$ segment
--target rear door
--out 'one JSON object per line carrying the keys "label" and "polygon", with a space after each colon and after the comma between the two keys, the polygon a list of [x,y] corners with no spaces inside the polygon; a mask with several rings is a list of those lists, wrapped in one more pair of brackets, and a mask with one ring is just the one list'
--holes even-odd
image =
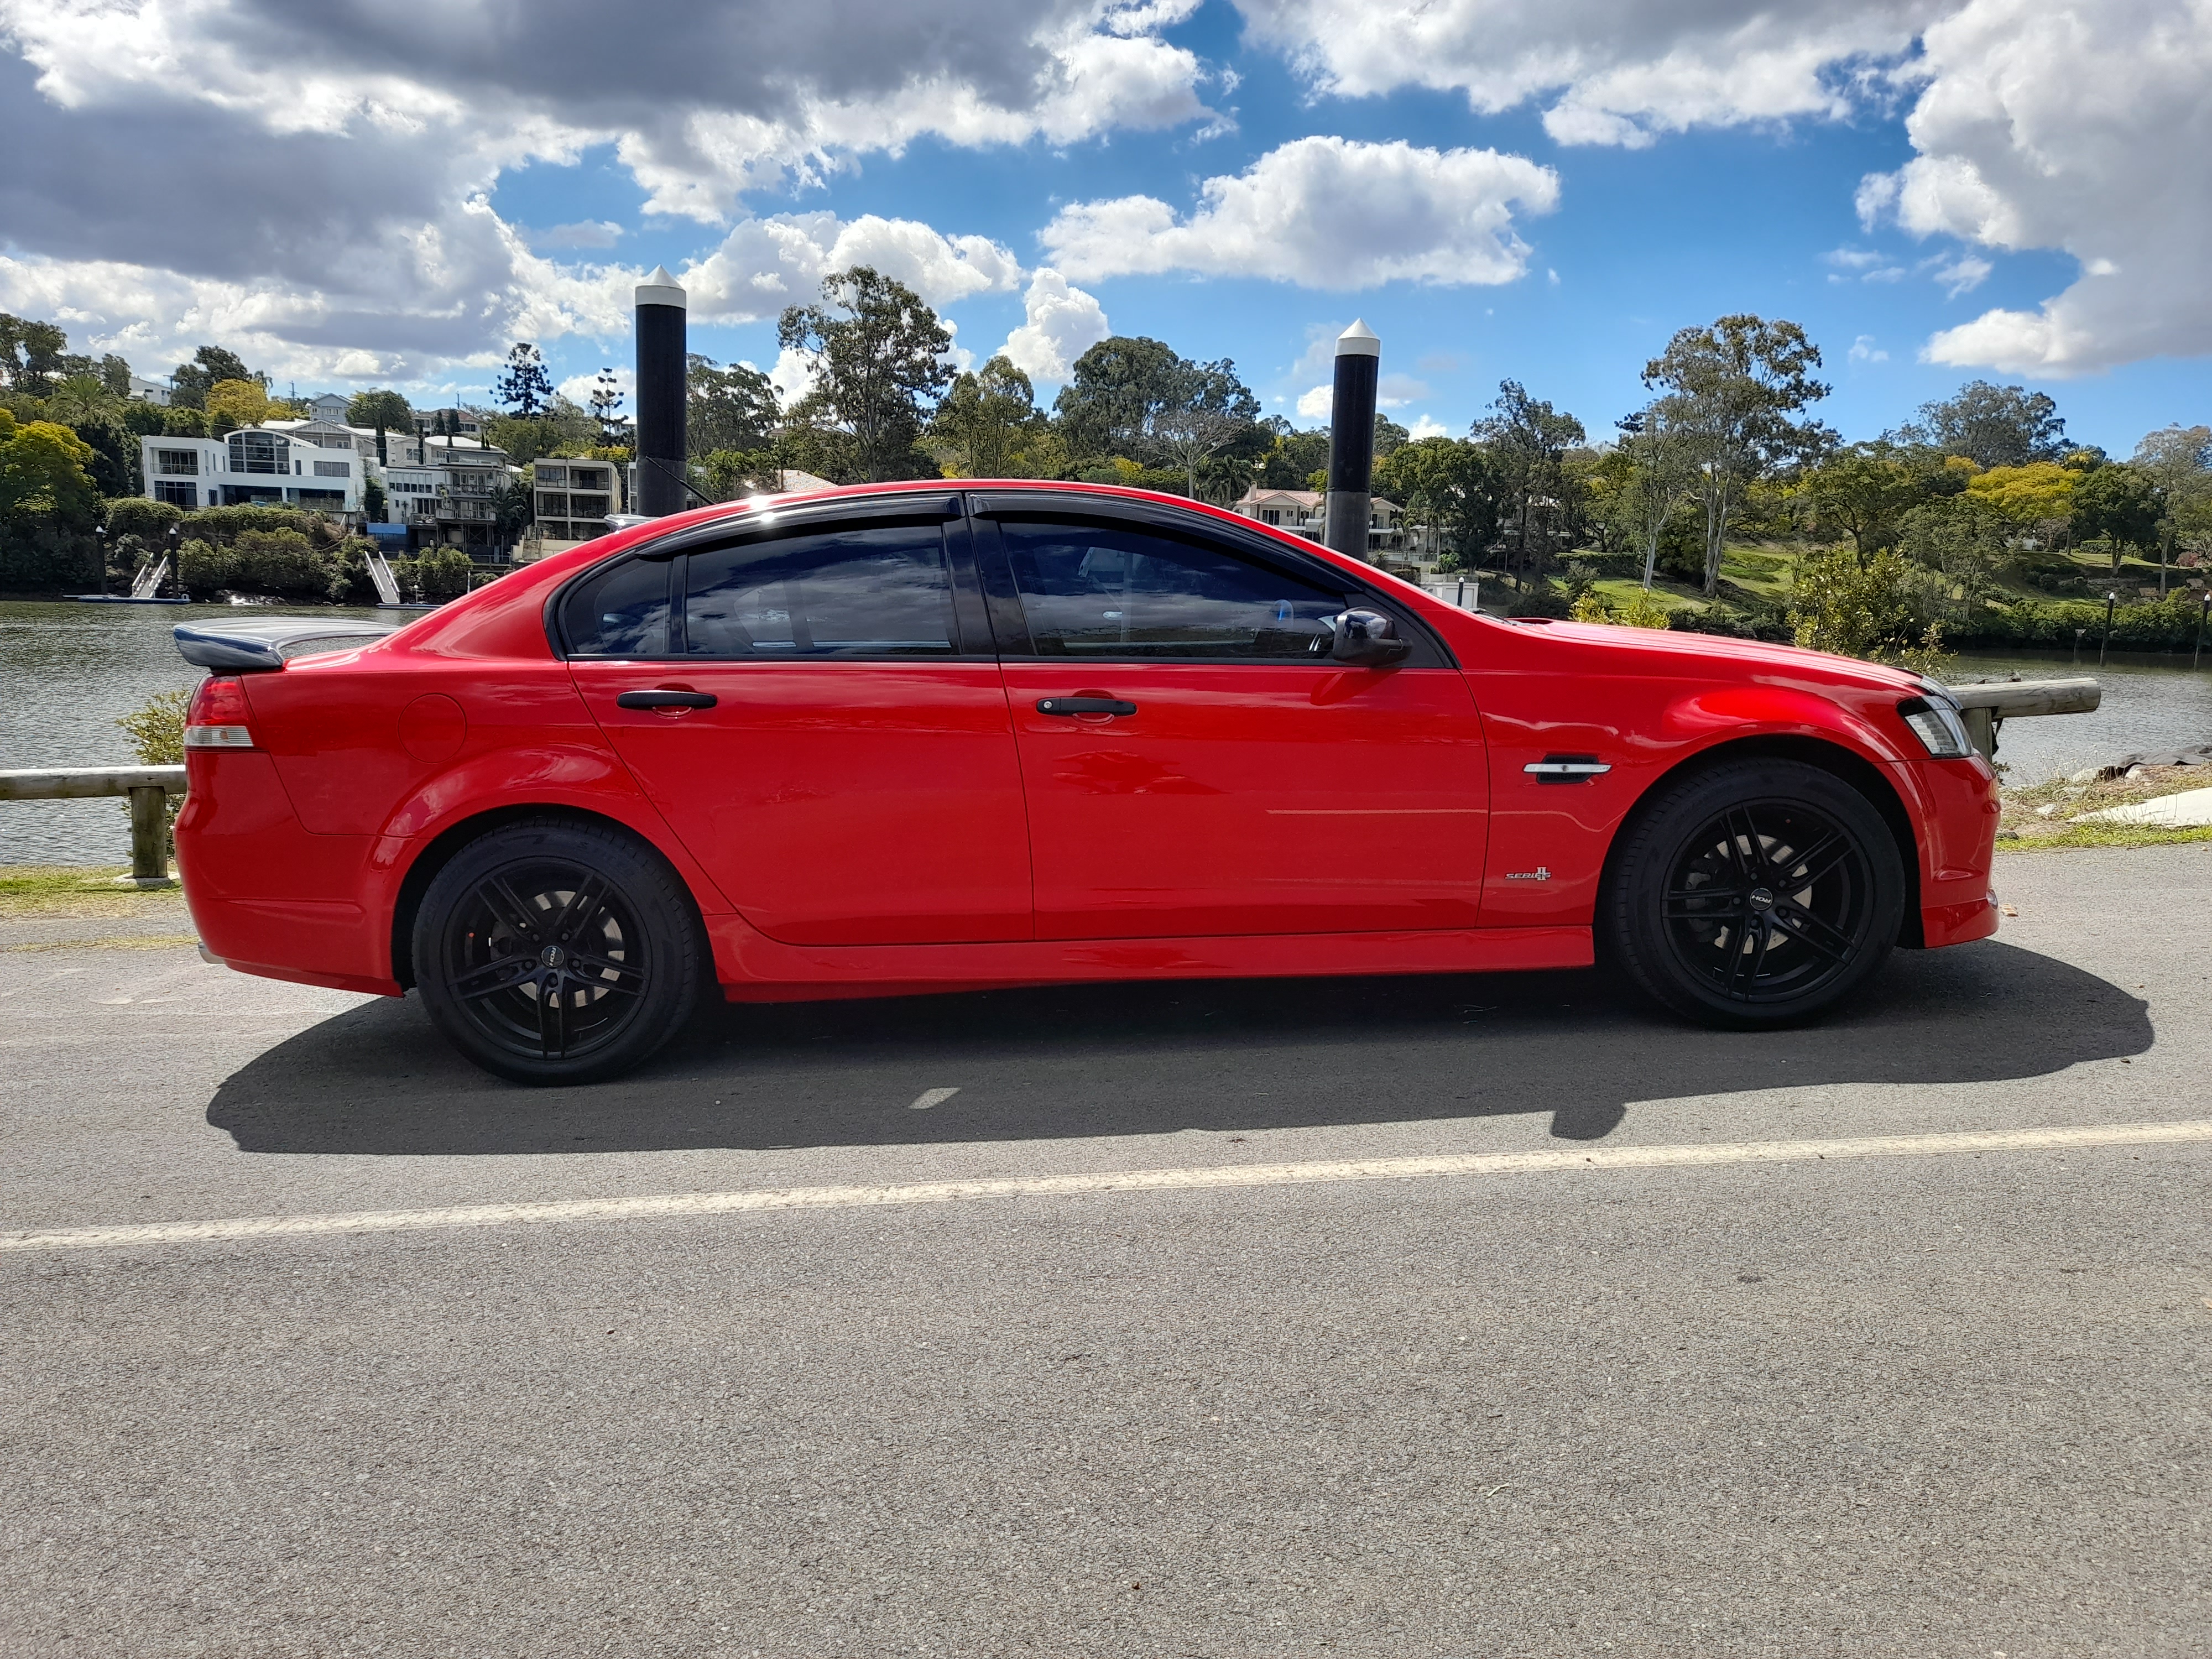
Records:
{"label": "rear door", "polygon": [[947,495],[774,516],[727,540],[663,558],[621,561],[570,593],[563,605],[572,672],[591,709],[640,783],[733,906],[766,935],[790,944],[848,945],[997,941],[1031,937],[1027,834],[1015,744],[957,495]]}
{"label": "rear door", "polygon": [[1478,923],[1486,816],[1486,772],[1480,722],[1465,679],[1427,637],[1407,666],[1340,668],[1324,656],[1331,617],[1351,604],[1376,602],[1316,561],[1273,558],[1246,543],[1130,520],[1030,507],[1012,495],[982,503],[977,538],[999,628],[1028,805],[1039,939],[1080,939],[1470,928]]}

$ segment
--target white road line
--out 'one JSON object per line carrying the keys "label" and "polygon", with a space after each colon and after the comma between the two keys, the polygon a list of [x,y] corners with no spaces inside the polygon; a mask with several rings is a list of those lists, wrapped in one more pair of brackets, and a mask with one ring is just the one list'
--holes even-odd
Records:
{"label": "white road line", "polygon": [[1125,1170],[1053,1176],[989,1178],[897,1185],[803,1188],[343,1213],[221,1218],[204,1221],[73,1228],[0,1234],[0,1251],[53,1251],[91,1248],[562,1222],[673,1218],[751,1212],[917,1205],[994,1198],[1042,1197],[1542,1172],[1752,1164],[2212,1142],[2212,1119],[2161,1122],[1829,1139],[1634,1146],[1270,1164]]}
{"label": "white road line", "polygon": [[941,1087],[927,1090],[910,1103],[909,1109],[926,1110],[943,1103],[960,1092],[958,1087]]}

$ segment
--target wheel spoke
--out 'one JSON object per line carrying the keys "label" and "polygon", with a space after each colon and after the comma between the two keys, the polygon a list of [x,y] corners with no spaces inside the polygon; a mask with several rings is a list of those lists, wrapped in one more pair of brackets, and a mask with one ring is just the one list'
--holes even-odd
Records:
{"label": "wheel spoke", "polygon": [[487,878],[477,889],[478,896],[493,915],[520,937],[535,945],[544,943],[537,910],[517,896],[503,878],[495,875]]}
{"label": "wheel spoke", "polygon": [[551,930],[555,942],[565,945],[574,937],[578,930],[592,919],[599,909],[608,886],[605,878],[596,872],[586,872],[572,893],[569,900],[552,921]]}
{"label": "wheel spoke", "polygon": [[1762,970],[1772,934],[1771,926],[1763,921],[1756,924],[1756,945],[1752,946],[1749,931],[1740,933],[1735,938],[1725,988],[1730,995],[1747,996]]}
{"label": "wheel spoke", "polygon": [[1759,836],[1747,810],[1741,806],[1729,809],[1722,821],[1732,857],[1747,887],[1763,884],[1769,864]]}
{"label": "wheel spoke", "polygon": [[527,956],[507,956],[457,976],[451,988],[457,999],[472,1000],[516,988],[534,980],[540,970],[536,958]]}
{"label": "wheel spoke", "polygon": [[1837,830],[1820,839],[1808,853],[1790,858],[1781,874],[1780,884],[1792,890],[1801,891],[1812,887],[1850,858],[1856,850],[1856,844],[1845,835]]}
{"label": "wheel spoke", "polygon": [[556,972],[550,976],[550,983],[541,984],[538,1005],[538,1040],[541,1057],[550,1060],[564,1057],[566,1049],[565,993],[562,982],[562,975]]}
{"label": "wheel spoke", "polygon": [[1842,963],[1853,953],[1853,941],[1844,933],[1795,903],[1778,904],[1771,914],[1772,922],[1790,937],[1832,963]]}
{"label": "wheel spoke", "polygon": [[572,952],[569,958],[573,972],[580,988],[587,990],[607,990],[634,996],[644,994],[646,977],[643,969],[632,964],[586,952]]}

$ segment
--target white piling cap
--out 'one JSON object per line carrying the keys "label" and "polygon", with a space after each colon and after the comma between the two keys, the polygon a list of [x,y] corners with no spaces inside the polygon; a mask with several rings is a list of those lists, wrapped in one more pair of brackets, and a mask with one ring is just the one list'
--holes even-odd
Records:
{"label": "white piling cap", "polygon": [[639,306],[660,305],[688,309],[687,294],[662,264],[656,267],[635,290],[635,303]]}
{"label": "white piling cap", "polygon": [[1335,346],[1336,356],[1358,355],[1379,357],[1380,338],[1361,320],[1356,319],[1338,338]]}

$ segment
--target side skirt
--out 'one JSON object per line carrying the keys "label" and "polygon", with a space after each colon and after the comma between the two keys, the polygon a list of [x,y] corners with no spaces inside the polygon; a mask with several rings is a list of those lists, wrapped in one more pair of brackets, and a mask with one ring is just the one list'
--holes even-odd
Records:
{"label": "side skirt", "polygon": [[1573,969],[1589,966],[1595,959],[1589,927],[1536,927],[1449,931],[850,947],[794,947],[768,941],[732,917],[707,920],[725,998],[732,1002],[770,1002],[908,995],[1029,985],[1170,979],[1345,976]]}

